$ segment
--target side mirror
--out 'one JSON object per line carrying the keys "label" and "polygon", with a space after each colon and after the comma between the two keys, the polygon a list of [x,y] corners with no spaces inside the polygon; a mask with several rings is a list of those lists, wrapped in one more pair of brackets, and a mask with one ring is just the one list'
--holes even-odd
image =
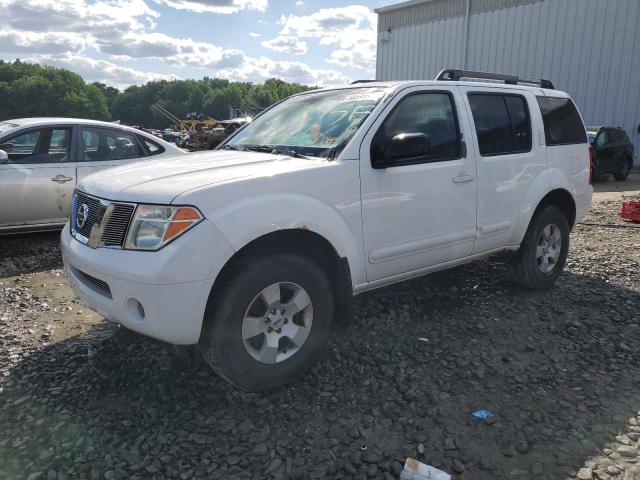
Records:
{"label": "side mirror", "polygon": [[9,159],[8,155],[6,151],[0,149],[0,164],[7,164],[9,163]]}
{"label": "side mirror", "polygon": [[383,154],[383,162],[394,163],[404,160],[424,156],[431,148],[431,140],[427,134],[417,133],[406,133],[398,134],[388,141],[384,147]]}

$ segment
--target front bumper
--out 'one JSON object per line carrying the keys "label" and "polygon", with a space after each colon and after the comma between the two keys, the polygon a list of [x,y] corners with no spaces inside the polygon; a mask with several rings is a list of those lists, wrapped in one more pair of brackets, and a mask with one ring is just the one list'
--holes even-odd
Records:
{"label": "front bumper", "polygon": [[74,291],[87,306],[106,318],[141,334],[174,344],[193,344],[198,342],[208,298],[215,278],[222,267],[224,255],[229,255],[230,247],[218,230],[209,221],[203,221],[182,237],[156,252],[145,252],[103,248],[94,249],[79,242],[70,235],[68,224],[61,233],[61,245],[65,270]]}

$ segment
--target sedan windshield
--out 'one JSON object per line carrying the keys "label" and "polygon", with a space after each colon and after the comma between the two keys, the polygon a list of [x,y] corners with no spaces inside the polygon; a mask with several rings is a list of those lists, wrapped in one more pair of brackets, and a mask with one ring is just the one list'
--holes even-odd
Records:
{"label": "sedan windshield", "polygon": [[13,124],[8,122],[0,122],[0,133],[2,133],[14,128],[17,127],[17,124]]}
{"label": "sedan windshield", "polygon": [[325,91],[292,97],[275,106],[261,115],[232,138],[221,148],[232,148],[265,151],[273,149],[274,153],[293,153],[299,155],[319,157],[335,157],[345,146],[383,96],[385,89],[371,87]]}

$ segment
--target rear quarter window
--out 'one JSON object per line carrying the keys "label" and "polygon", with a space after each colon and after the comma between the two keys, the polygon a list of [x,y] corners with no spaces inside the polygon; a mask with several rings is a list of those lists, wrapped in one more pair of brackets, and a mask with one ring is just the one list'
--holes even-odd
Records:
{"label": "rear quarter window", "polygon": [[542,97],[537,97],[543,119],[545,132],[545,137],[547,146],[561,145],[581,144],[587,142],[585,127],[575,106],[570,98]]}

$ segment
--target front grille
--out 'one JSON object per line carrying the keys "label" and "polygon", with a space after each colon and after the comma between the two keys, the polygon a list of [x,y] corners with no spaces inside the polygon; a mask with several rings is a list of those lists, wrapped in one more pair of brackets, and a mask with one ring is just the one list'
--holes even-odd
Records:
{"label": "front grille", "polygon": [[[92,227],[97,224],[101,211],[101,205],[100,200],[94,197],[91,197],[80,192],[76,192],[76,196],[73,203],[73,228],[79,233],[88,239],[91,233]],[[78,207],[85,204],[89,207],[87,219],[80,227],[77,222],[78,214]]]}
{"label": "front grille", "polygon": [[86,284],[106,296],[112,298],[111,290],[107,282],[104,281],[89,275],[79,270],[73,269],[77,277]]}
{"label": "front grille", "polygon": [[[91,196],[77,190],[74,194],[71,220],[72,236],[94,248],[101,247],[122,248],[125,242],[125,237],[135,209],[135,204],[114,202]],[[86,220],[82,222],[86,211]]]}
{"label": "front grille", "polygon": [[110,215],[102,235],[102,241],[105,246],[113,246],[122,247],[124,243],[128,227],[135,208],[133,205],[125,204],[114,204],[114,208]]}

